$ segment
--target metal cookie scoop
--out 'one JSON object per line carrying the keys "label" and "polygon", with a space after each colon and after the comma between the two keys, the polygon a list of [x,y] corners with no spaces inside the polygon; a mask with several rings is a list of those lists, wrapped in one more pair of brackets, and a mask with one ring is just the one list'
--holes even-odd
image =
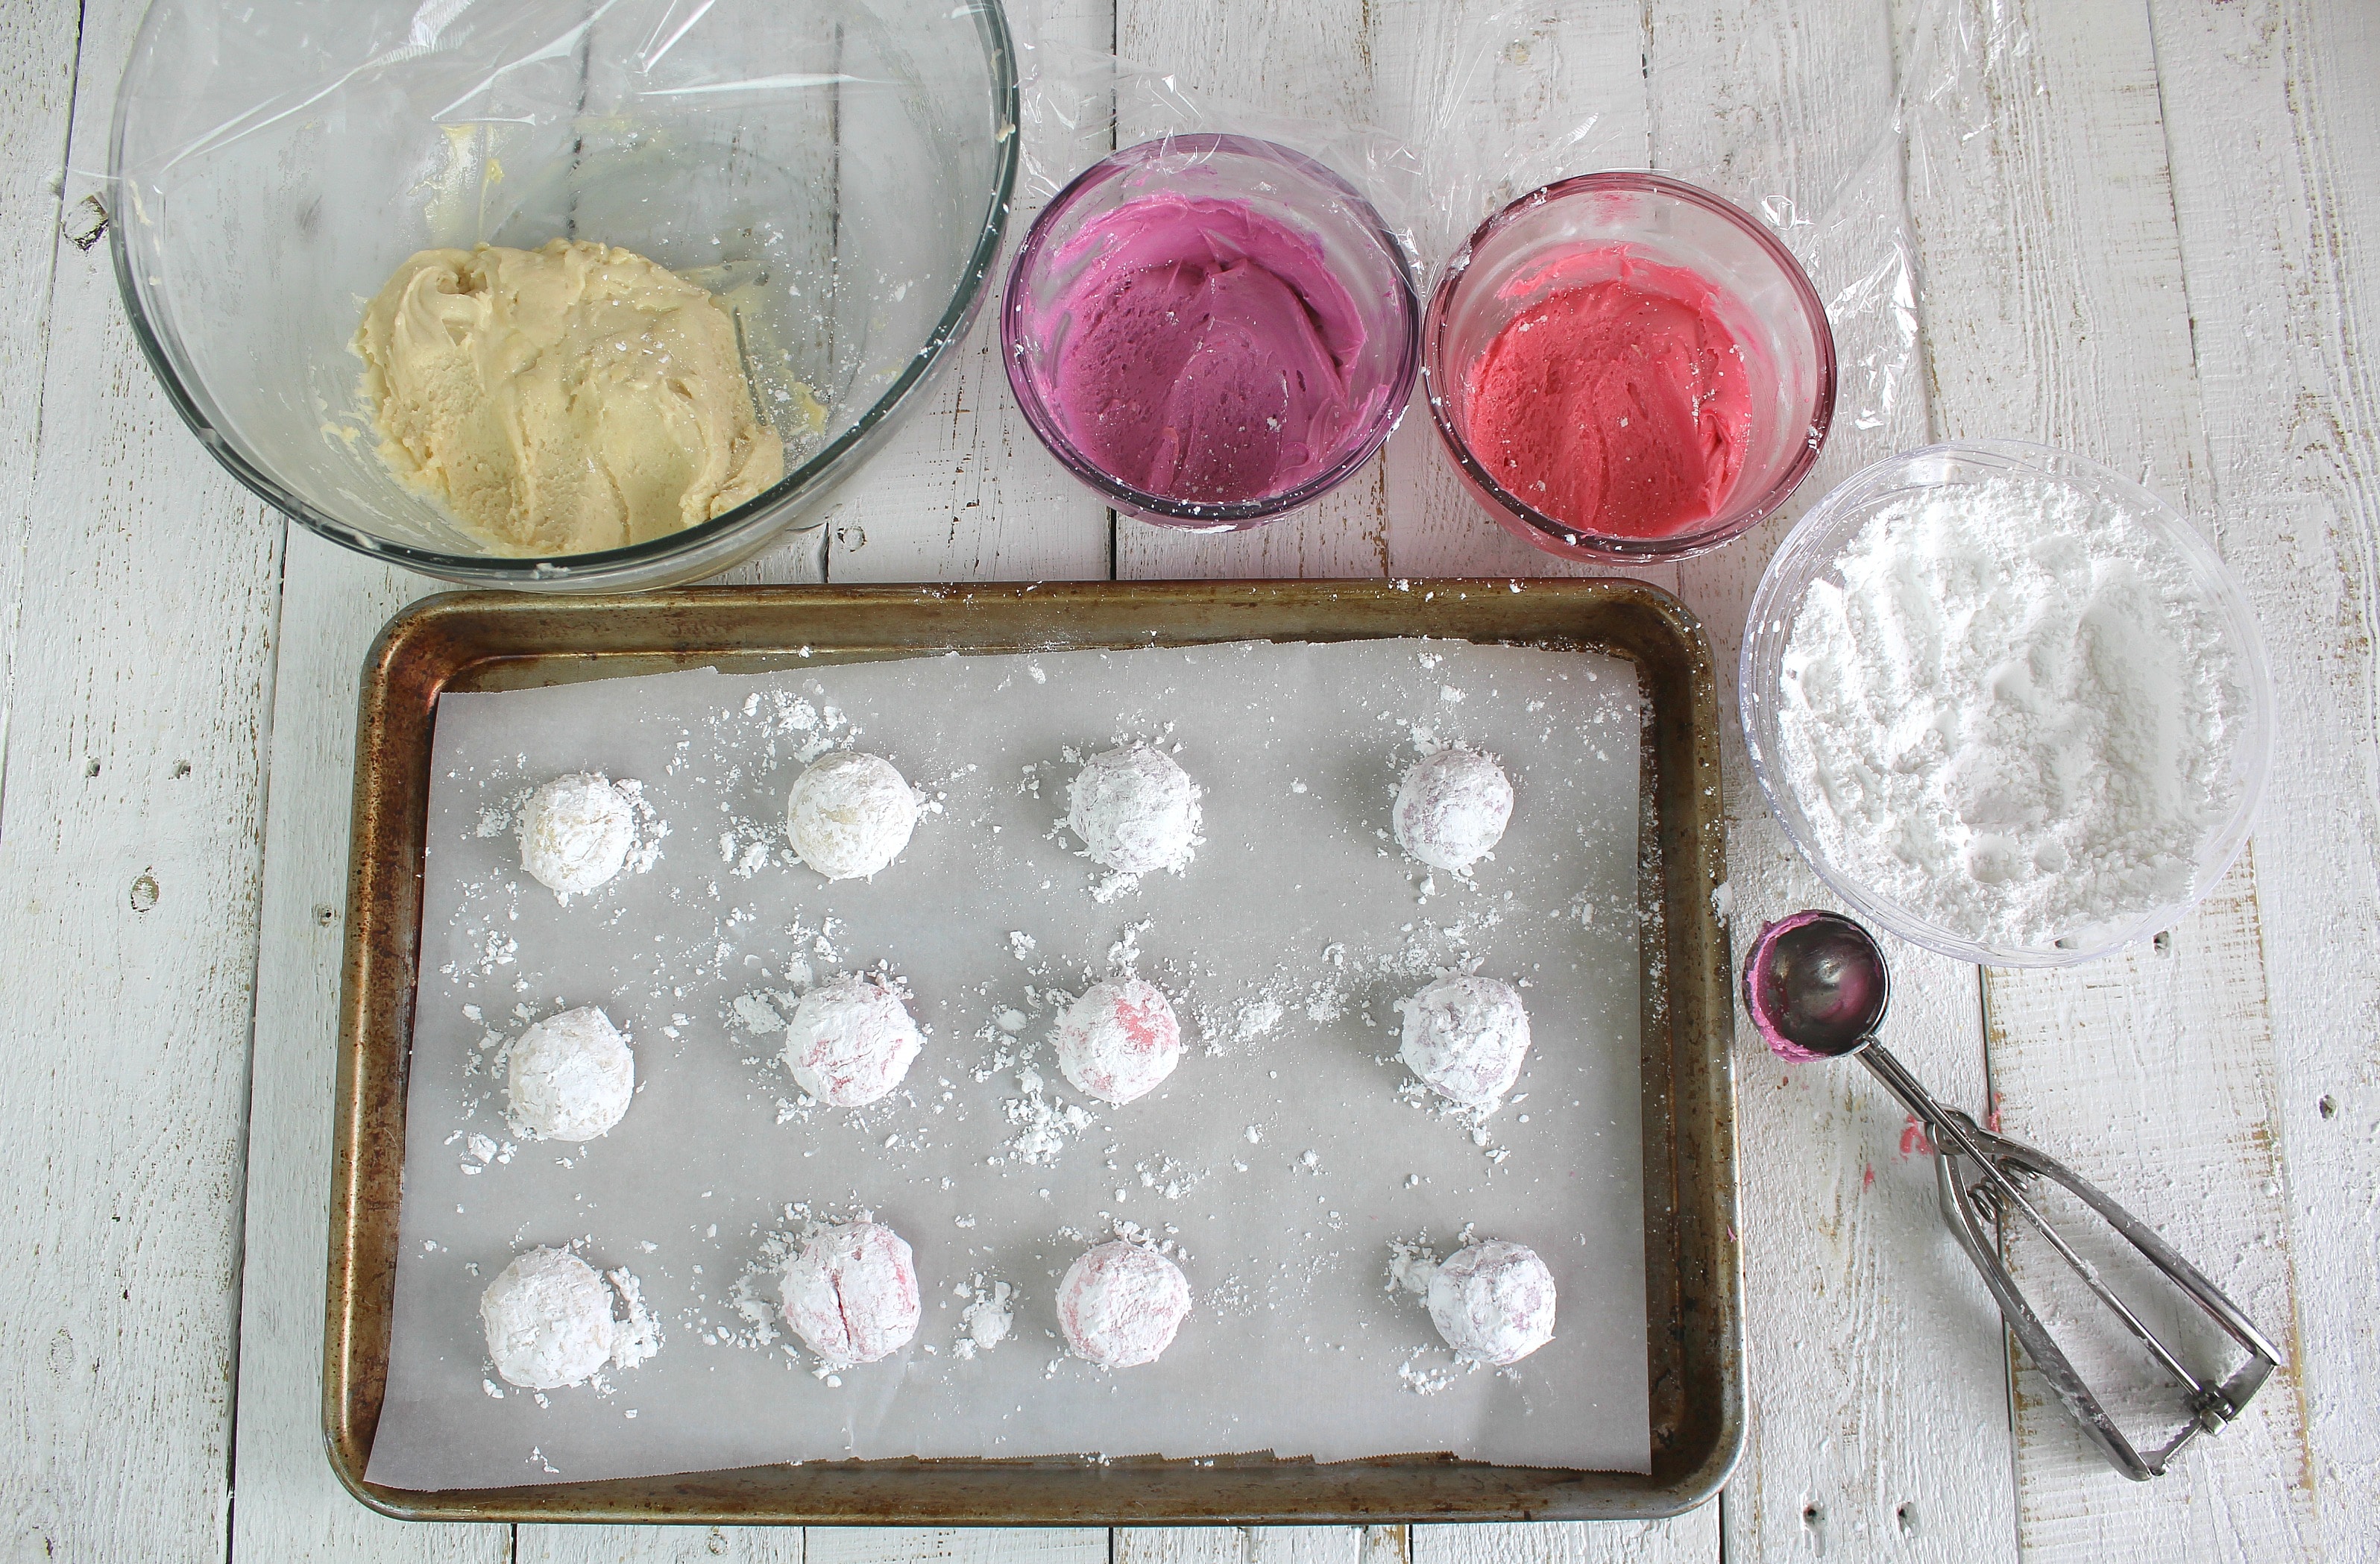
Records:
{"label": "metal cookie scoop", "polygon": [[[2163,1474],[2177,1453],[2201,1432],[2213,1433],[2239,1415],[2280,1361],[2277,1351],[2229,1300],[2139,1219],[2066,1167],[2028,1146],[1985,1130],[1965,1113],[1941,1105],[1875,1037],[1889,998],[1887,962],[1872,936],[1858,923],[1833,913],[1805,910],[1765,926],[1744,966],[1743,991],[1747,1010],[1774,1053],[1796,1063],[1858,1056],[1920,1123],[1936,1147],[1938,1191],[1945,1218],[1998,1303],[2008,1325],[2080,1426],[2116,1469],[2137,1482]],[[2169,1443],[2144,1459],[2118,1428],[2019,1289],[1998,1253],[1998,1228],[2011,1210],[2034,1227],[2186,1393],[2191,1420]],[[2246,1362],[2220,1384],[2196,1376],[2028,1201],[2022,1185],[2046,1177],[2082,1199],[2250,1355]]]}

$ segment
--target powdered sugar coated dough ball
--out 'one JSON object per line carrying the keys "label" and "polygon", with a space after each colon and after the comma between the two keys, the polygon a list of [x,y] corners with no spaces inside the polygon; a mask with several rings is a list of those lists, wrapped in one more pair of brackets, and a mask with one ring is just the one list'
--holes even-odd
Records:
{"label": "powdered sugar coated dough ball", "polygon": [[1434,868],[1462,873],[1497,846],[1507,825],[1513,805],[1513,789],[1496,759],[1473,749],[1450,748],[1422,758],[1406,770],[1391,813],[1396,841],[1414,858]]}
{"label": "powdered sugar coated dough ball", "polygon": [[847,973],[818,984],[801,997],[789,1022],[783,1057],[802,1090],[834,1106],[862,1106],[882,1098],[898,1085],[921,1049],[922,1038],[900,994],[880,979]]}
{"label": "powdered sugar coated dough ball", "polygon": [[559,1014],[528,1027],[508,1050],[509,1118],[524,1133],[540,1138],[583,1142],[602,1136],[618,1124],[629,1107],[635,1089],[634,1059],[627,1041],[600,1008],[582,1008]]}
{"label": "powdered sugar coated dough ball", "polygon": [[1103,751],[1087,760],[1071,785],[1068,824],[1097,861],[1118,872],[1135,874],[1185,868],[1196,845],[1200,817],[1198,788],[1172,757],[1148,744],[1131,744]]}
{"label": "powdered sugar coated dough ball", "polygon": [[1439,1333],[1459,1356],[1500,1367],[1519,1361],[1551,1340],[1555,1318],[1555,1286],[1549,1270],[1533,1250],[1519,1244],[1497,1240],[1461,1250],[1439,1266],[1431,1277],[1426,1301]]}
{"label": "powdered sugar coated dough ball", "polygon": [[524,806],[517,827],[523,869],[542,884],[564,896],[593,891],[617,875],[635,842],[634,813],[627,798],[601,774],[580,773],[554,778],[534,791]]}
{"label": "powdered sugar coated dough ball", "polygon": [[1191,1307],[1191,1293],[1184,1273],[1169,1258],[1119,1239],[1090,1250],[1076,1258],[1061,1283],[1056,1302],[1063,1336],[1074,1353],[1102,1368],[1124,1368],[1155,1362],[1171,1343]]}
{"label": "powdered sugar coated dough ball", "polygon": [[821,1228],[813,1234],[783,1270],[783,1312],[789,1326],[830,1367],[873,1362],[906,1346],[916,1335],[922,1307],[911,1247],[888,1227],[868,1220]]}
{"label": "powdered sugar coated dough ball", "polygon": [[803,861],[830,880],[870,877],[889,865],[908,844],[917,815],[917,797],[897,769],[880,756],[840,750],[819,758],[794,783],[788,801],[788,822],[793,846]]}
{"label": "powdered sugar coated dough ball", "polygon": [[518,1255],[486,1289],[480,1306],[489,1352],[500,1375],[510,1384],[530,1389],[546,1390],[582,1383],[612,1360],[615,1340],[613,1289],[594,1269],[568,1251],[540,1247]]}
{"label": "powdered sugar coated dough ball", "polygon": [[1182,1047],[1178,1020],[1164,992],[1144,980],[1131,978],[1095,984],[1062,1012],[1055,1034],[1055,1049],[1062,1072],[1079,1091],[1119,1106],[1143,1096],[1168,1078],[1176,1067]]}
{"label": "powdered sugar coated dough ball", "polygon": [[1433,982],[1410,998],[1396,1002],[1402,1018],[1401,1057],[1415,1074],[1448,1099],[1466,1107],[1492,1111],[1515,1083],[1530,1041],[1529,1022],[1520,996],[1512,985],[1491,978],[1457,974]]}

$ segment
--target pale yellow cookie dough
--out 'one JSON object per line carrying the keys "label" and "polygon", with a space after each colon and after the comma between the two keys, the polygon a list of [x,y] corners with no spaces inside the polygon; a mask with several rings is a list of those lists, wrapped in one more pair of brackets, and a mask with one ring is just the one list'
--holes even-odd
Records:
{"label": "pale yellow cookie dough", "polygon": [[535,251],[491,246],[422,250],[403,263],[368,308],[355,341],[383,458],[401,478],[436,497],[466,529],[503,555],[563,556],[617,547],[667,534],[724,513],[774,484],[784,473],[782,440],[756,417],[731,318],[706,291],[633,252],[598,243],[555,239]]}

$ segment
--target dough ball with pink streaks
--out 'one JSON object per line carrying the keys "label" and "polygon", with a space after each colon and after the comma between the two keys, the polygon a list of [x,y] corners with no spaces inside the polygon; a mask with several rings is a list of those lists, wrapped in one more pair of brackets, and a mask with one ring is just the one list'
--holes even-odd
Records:
{"label": "dough ball with pink streaks", "polygon": [[1167,1257],[1119,1239],[1090,1250],[1076,1258],[1061,1283],[1056,1302],[1064,1338],[1075,1354],[1104,1369],[1130,1367],[1155,1362],[1172,1342],[1191,1307],[1190,1287],[1181,1268]]}
{"label": "dough ball with pink streaks", "polygon": [[783,1312],[791,1329],[832,1369],[876,1362],[906,1346],[916,1335],[922,1307],[911,1247],[889,1228],[870,1220],[822,1228],[812,1234],[783,1270]]}
{"label": "dough ball with pink streaks", "polygon": [[1532,1249],[1518,1243],[1494,1240],[1460,1250],[1439,1265],[1429,1280],[1427,1297],[1428,1310],[1439,1333],[1459,1356],[1500,1367],[1518,1362],[1551,1340],[1555,1318],[1555,1286],[1548,1268]]}
{"label": "dough ball with pink streaks", "polygon": [[878,978],[863,974],[843,974],[818,984],[802,996],[787,1024],[787,1039],[783,1053],[789,1070],[804,1091],[833,1106],[853,1107],[874,1103],[895,1090],[922,1047],[922,1039],[900,993]]}
{"label": "dough ball with pink streaks", "polygon": [[1166,996],[1152,984],[1136,977],[1096,984],[1062,1013],[1056,1027],[1055,1049],[1062,1072],[1078,1090],[1114,1106],[1129,1104],[1160,1085],[1174,1070],[1182,1050],[1179,1022]]}

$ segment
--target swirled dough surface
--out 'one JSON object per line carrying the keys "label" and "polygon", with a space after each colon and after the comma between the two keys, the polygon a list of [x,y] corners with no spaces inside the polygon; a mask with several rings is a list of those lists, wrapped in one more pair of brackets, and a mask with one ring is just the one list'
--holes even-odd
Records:
{"label": "swirled dough surface", "polygon": [[647,541],[717,517],[759,494],[783,476],[782,440],[757,418],[730,315],[703,289],[634,252],[599,243],[556,239],[533,251],[492,246],[420,250],[402,263],[368,308],[355,341],[383,458],[402,479],[435,497],[464,528],[499,554],[538,556],[582,554]]}

